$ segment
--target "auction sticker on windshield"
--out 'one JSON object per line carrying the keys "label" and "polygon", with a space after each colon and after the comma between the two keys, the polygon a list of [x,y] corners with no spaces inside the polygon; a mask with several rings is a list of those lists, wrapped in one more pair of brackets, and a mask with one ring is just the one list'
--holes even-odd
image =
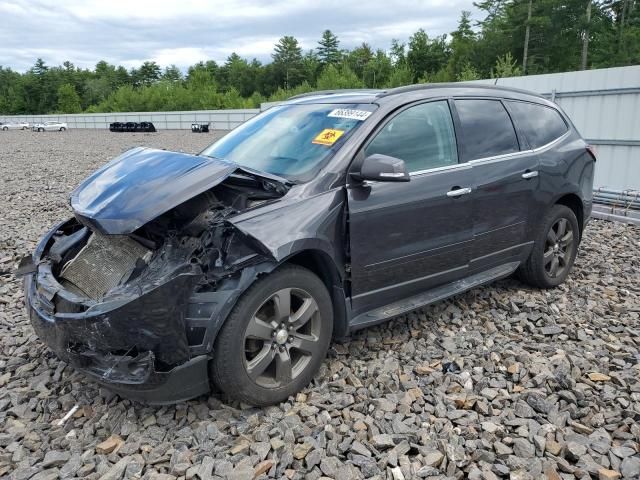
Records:
{"label": "auction sticker on windshield", "polygon": [[363,121],[370,116],[372,112],[363,110],[349,109],[345,109],[341,108],[332,110],[328,115],[328,117],[343,118]]}
{"label": "auction sticker on windshield", "polygon": [[312,143],[315,144],[325,145],[329,146],[334,144],[344,133],[344,130],[330,129],[325,129],[313,139]]}

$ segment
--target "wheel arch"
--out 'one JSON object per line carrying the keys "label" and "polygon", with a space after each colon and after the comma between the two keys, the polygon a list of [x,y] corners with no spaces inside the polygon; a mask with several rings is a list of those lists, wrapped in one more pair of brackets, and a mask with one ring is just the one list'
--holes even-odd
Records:
{"label": "wheel arch", "polygon": [[334,337],[342,337],[347,334],[348,326],[345,294],[343,288],[343,276],[331,256],[322,250],[312,249],[307,249],[293,254],[282,261],[280,265],[287,264],[291,264],[300,266],[309,270],[319,277],[325,285],[330,295],[332,302],[334,318],[334,326],[333,331]]}
{"label": "wheel arch", "polygon": [[580,238],[581,239],[583,234],[584,226],[584,207],[582,199],[578,195],[574,193],[566,193],[558,198],[554,204],[564,205],[571,209],[576,216],[578,222]]}

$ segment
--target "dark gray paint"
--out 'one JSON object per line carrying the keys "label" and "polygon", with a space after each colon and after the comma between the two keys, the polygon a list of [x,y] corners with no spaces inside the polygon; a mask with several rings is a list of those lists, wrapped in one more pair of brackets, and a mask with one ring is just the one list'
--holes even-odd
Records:
{"label": "dark gray paint", "polygon": [[[204,343],[192,352],[194,360],[211,352],[216,334],[239,297],[255,279],[287,261],[308,261],[321,275],[332,295],[340,335],[509,274],[527,257],[541,218],[558,199],[575,200],[583,226],[591,213],[594,160],[586,151],[586,145],[563,113],[570,130],[553,144],[531,151],[520,133],[521,151],[515,154],[470,162],[464,162],[464,139],[457,136],[460,164],[412,175],[409,182],[363,182],[348,174],[359,171],[363,159],[362,148],[380,125],[408,105],[435,100],[450,101],[455,127],[459,128],[454,99],[471,97],[528,101],[556,108],[551,102],[526,92],[484,86],[442,85],[419,88],[402,88],[389,91],[304,96],[291,103],[376,103],[378,108],[310,182],[289,186],[282,197],[225,219],[226,223],[237,230],[257,253],[261,263],[230,273],[217,292],[189,299],[189,304],[208,308],[211,316],[198,319],[198,325],[207,327]],[[136,196],[134,190],[121,182],[123,203],[146,213],[118,219],[117,227],[107,228],[109,217],[100,218],[95,212],[103,211],[75,202],[77,216],[109,233],[127,233],[149,219],[155,197]],[[176,183],[168,182],[165,190],[168,195],[157,215],[191,198],[189,184],[214,186],[233,173],[233,167],[175,153],[192,165],[214,165],[217,170],[209,176],[190,175],[187,167]],[[165,389],[153,389],[146,399],[156,402],[168,398],[183,398],[174,392],[175,376],[200,379],[196,391],[203,391],[202,361],[179,365],[164,374]],[[449,197],[448,191],[469,187],[468,195]],[[35,257],[40,259],[47,240],[38,247]],[[536,171],[539,175],[526,179],[521,175]],[[38,273],[30,273],[27,282],[38,278]],[[31,310],[34,295],[26,295]],[[180,170],[178,157],[169,157]],[[93,191],[92,198],[99,198],[102,193]],[[37,282],[33,282],[30,292],[38,289]],[[74,321],[71,313],[65,321]],[[83,188],[94,189],[85,182]]]}

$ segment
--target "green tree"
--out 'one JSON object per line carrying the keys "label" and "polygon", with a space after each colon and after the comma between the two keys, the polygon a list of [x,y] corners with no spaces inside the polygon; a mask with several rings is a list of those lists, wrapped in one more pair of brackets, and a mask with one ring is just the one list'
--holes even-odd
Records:
{"label": "green tree", "polygon": [[235,89],[242,97],[248,97],[258,89],[258,72],[260,67],[260,63],[254,59],[252,64],[234,52],[228,57],[226,62],[220,69],[219,76],[221,85],[225,91]]}
{"label": "green tree", "polygon": [[354,72],[346,65],[344,65],[338,69],[335,65],[329,64],[324,68],[317,81],[317,88],[320,90],[343,89],[350,88],[362,88],[363,84]]}
{"label": "green tree", "polygon": [[[215,81],[219,73],[219,67],[214,60],[210,60],[205,62],[201,61],[192,66],[189,67],[187,71],[186,81],[189,82],[192,78],[196,74],[204,72],[206,74],[206,78],[210,79],[211,81]],[[200,78],[204,78],[202,75]]]}
{"label": "green tree", "polygon": [[323,65],[320,60],[319,56],[313,50],[309,50],[303,57],[302,61],[303,75],[306,81],[312,84],[316,82],[318,75],[321,70]]}
{"label": "green tree", "polygon": [[428,36],[423,29],[420,29],[409,38],[409,50],[407,54],[407,62],[413,72],[415,77],[420,77],[424,75],[428,72],[429,42]]}
{"label": "green tree", "polygon": [[319,61],[323,66],[329,64],[336,64],[340,62],[341,58],[341,54],[339,48],[339,42],[338,37],[329,30],[325,30],[322,35],[321,39],[318,41],[317,54]]}
{"label": "green tree", "polygon": [[410,37],[409,44],[409,49],[407,55],[407,62],[414,75],[414,81],[429,74],[437,72],[446,65],[449,54],[449,48],[446,42],[446,36],[437,37],[432,40],[422,28]]}
{"label": "green tree", "polygon": [[67,83],[60,86],[57,92],[57,101],[58,111],[61,113],[67,113],[71,114],[76,113],[80,113],[82,110],[80,103],[80,98],[73,85]]}
{"label": "green tree", "polygon": [[[469,74],[469,66],[473,64],[474,58],[474,49],[476,40],[476,36],[471,27],[470,11],[463,11],[459,22],[457,30],[451,33],[451,54],[448,65],[449,73],[450,77],[457,78],[463,75],[463,71]],[[477,73],[475,67],[472,69]]]}
{"label": "green tree", "polygon": [[480,75],[471,63],[467,63],[461,68],[460,72],[456,78],[457,81],[469,81],[476,80],[480,79]]}
{"label": "green tree", "polygon": [[283,36],[275,46],[272,56],[273,60],[274,76],[278,86],[283,86],[286,90],[298,85],[304,80],[302,54],[298,41],[293,36]]}
{"label": "green tree", "polygon": [[131,76],[135,85],[147,86],[159,80],[161,75],[161,68],[156,62],[152,61],[145,61],[140,67],[139,69],[133,69],[131,72]]}
{"label": "green tree", "polygon": [[390,76],[393,70],[393,66],[389,57],[382,49],[377,49],[374,56],[367,64],[363,72],[363,77],[365,86],[371,88],[376,88],[387,83]]}
{"label": "green tree", "polygon": [[374,53],[370,45],[364,42],[362,44],[351,51],[345,56],[345,62],[358,78],[362,79],[364,84],[364,78],[365,70],[367,70],[369,63],[374,59]]}
{"label": "green tree", "polygon": [[166,66],[161,76],[162,81],[174,82],[178,82],[182,80],[182,73],[179,68],[175,65],[171,65],[167,67]]}
{"label": "green tree", "polygon": [[518,76],[522,75],[522,71],[518,65],[517,61],[512,56],[511,52],[507,52],[506,54],[497,58],[495,66],[491,73],[491,78],[502,78]]}
{"label": "green tree", "polygon": [[405,64],[406,60],[406,44],[401,42],[397,39],[392,39],[391,43],[390,52],[390,56],[392,63],[394,67],[396,66]]}
{"label": "green tree", "polygon": [[385,86],[390,88],[397,87],[412,84],[415,76],[411,69],[406,65],[399,65],[394,69],[389,78]]}

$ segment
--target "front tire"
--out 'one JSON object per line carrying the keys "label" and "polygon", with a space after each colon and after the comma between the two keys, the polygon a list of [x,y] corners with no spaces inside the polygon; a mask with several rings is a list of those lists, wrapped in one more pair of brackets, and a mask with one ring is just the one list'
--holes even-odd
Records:
{"label": "front tire", "polygon": [[8,131],[8,127],[3,127],[3,131]]}
{"label": "front tire", "polygon": [[216,339],[210,370],[211,379],[216,386],[231,397],[252,405],[264,406],[282,402],[305,387],[313,378],[325,357],[331,339],[333,320],[331,299],[323,282],[309,270],[298,266],[288,265],[280,268],[259,280],[244,293],[225,322]]}
{"label": "front tire", "polygon": [[65,127],[61,127],[60,130],[62,132],[63,132],[67,129]]}
{"label": "front tire", "polygon": [[42,128],[38,128],[38,132],[44,132],[44,129]]}
{"label": "front tire", "polygon": [[577,219],[573,211],[567,206],[555,204],[545,217],[529,257],[519,270],[520,278],[529,285],[540,288],[554,288],[565,281],[573,265],[580,240],[580,232]]}

